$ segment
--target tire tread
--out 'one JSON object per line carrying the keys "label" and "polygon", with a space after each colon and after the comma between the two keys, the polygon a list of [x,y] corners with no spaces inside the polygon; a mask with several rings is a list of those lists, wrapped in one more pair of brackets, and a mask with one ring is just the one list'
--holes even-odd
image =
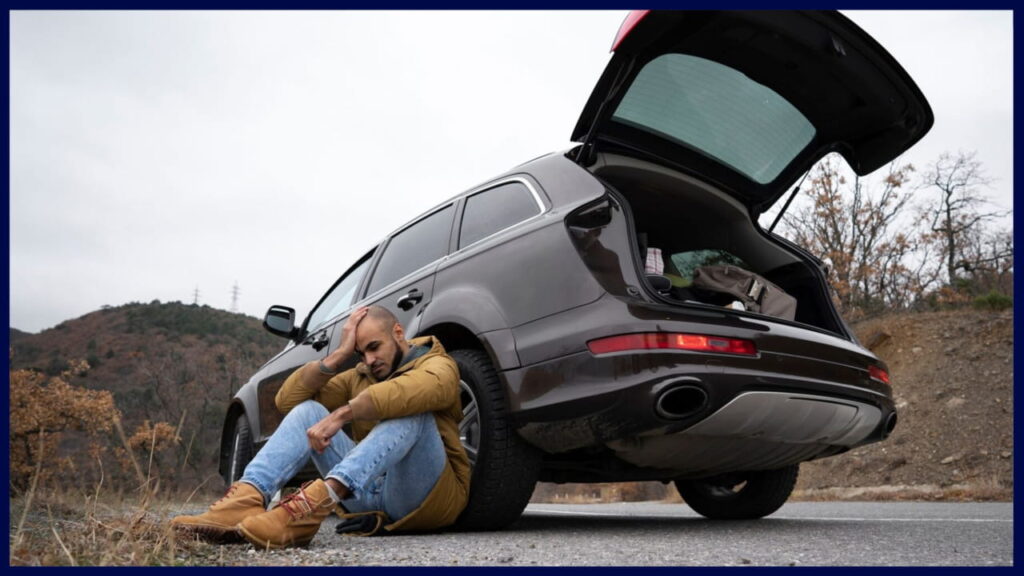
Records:
{"label": "tire tread", "polygon": [[459,364],[460,372],[470,372],[478,376],[479,382],[466,381],[473,386],[481,416],[481,445],[471,484],[469,501],[457,523],[458,528],[469,530],[493,530],[502,528],[517,520],[530,500],[539,473],[540,455],[538,451],[524,442],[513,430],[503,386],[486,353],[482,350],[460,349],[449,353]]}

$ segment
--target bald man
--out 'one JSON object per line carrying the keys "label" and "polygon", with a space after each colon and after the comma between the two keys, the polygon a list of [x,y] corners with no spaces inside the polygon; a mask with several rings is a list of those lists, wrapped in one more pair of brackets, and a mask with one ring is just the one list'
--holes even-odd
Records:
{"label": "bald man", "polygon": [[[248,541],[261,550],[307,545],[316,534],[322,521],[335,509],[343,518],[342,525],[364,535],[385,531],[433,530],[452,524],[468,502],[470,464],[459,439],[458,424],[462,416],[457,365],[433,336],[407,341],[395,315],[381,306],[358,308],[346,321],[338,348],[319,361],[309,362],[290,375],[274,399],[279,410],[286,414],[279,427],[245,469],[242,478],[202,515],[176,517],[171,521],[177,532],[220,543]],[[309,482],[268,511],[269,499],[312,458],[322,478]],[[338,368],[355,354],[361,360],[356,367],[340,373]],[[351,439],[341,428],[351,422]]]}

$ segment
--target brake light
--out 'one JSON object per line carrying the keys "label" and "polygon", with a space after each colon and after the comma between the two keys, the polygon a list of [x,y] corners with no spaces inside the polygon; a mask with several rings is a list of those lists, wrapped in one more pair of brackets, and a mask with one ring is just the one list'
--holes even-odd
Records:
{"label": "brake light", "polygon": [[756,356],[757,352],[755,344],[749,340],[725,338],[707,335],[658,332],[620,335],[588,341],[588,348],[594,354],[605,354],[617,352],[640,350],[666,349]]}
{"label": "brake light", "polygon": [[639,22],[641,20],[651,11],[649,10],[635,10],[628,13],[622,24],[621,24],[610,51],[614,53],[620,44]]}
{"label": "brake light", "polygon": [[881,368],[877,366],[871,365],[868,370],[870,378],[881,382],[888,385],[890,384],[890,380],[889,375],[886,371]]}

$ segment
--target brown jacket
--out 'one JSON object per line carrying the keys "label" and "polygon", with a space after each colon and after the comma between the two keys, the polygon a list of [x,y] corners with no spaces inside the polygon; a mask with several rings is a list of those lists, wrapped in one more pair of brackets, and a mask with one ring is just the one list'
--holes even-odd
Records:
{"label": "brown jacket", "polygon": [[[316,393],[302,381],[303,368],[292,372],[274,399],[278,408],[284,414],[303,401],[313,399],[332,411],[346,404],[351,406],[354,419],[351,424],[353,440],[358,442],[365,438],[379,421],[432,411],[447,454],[447,463],[438,481],[421,506],[403,518],[383,527],[387,530],[430,530],[450,525],[456,520],[468,501],[470,470],[469,461],[460,441],[458,426],[462,413],[457,365],[436,338],[428,336],[411,340],[411,345],[430,346],[429,352],[400,367],[387,380],[378,382],[366,365],[362,363],[333,377]],[[317,370],[315,362],[311,370]]]}

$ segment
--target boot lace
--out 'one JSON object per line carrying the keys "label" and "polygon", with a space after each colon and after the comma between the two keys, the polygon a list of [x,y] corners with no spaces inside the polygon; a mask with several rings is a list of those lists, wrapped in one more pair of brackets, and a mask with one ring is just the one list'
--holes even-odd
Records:
{"label": "boot lace", "polygon": [[238,486],[237,484],[233,484],[229,486],[224,495],[210,506],[211,509],[215,507],[227,499],[231,497],[236,490],[237,490]]}
{"label": "boot lace", "polygon": [[305,517],[313,512],[313,508],[306,495],[303,488],[302,488],[280,501],[280,505],[288,512],[290,517],[297,520]]}

